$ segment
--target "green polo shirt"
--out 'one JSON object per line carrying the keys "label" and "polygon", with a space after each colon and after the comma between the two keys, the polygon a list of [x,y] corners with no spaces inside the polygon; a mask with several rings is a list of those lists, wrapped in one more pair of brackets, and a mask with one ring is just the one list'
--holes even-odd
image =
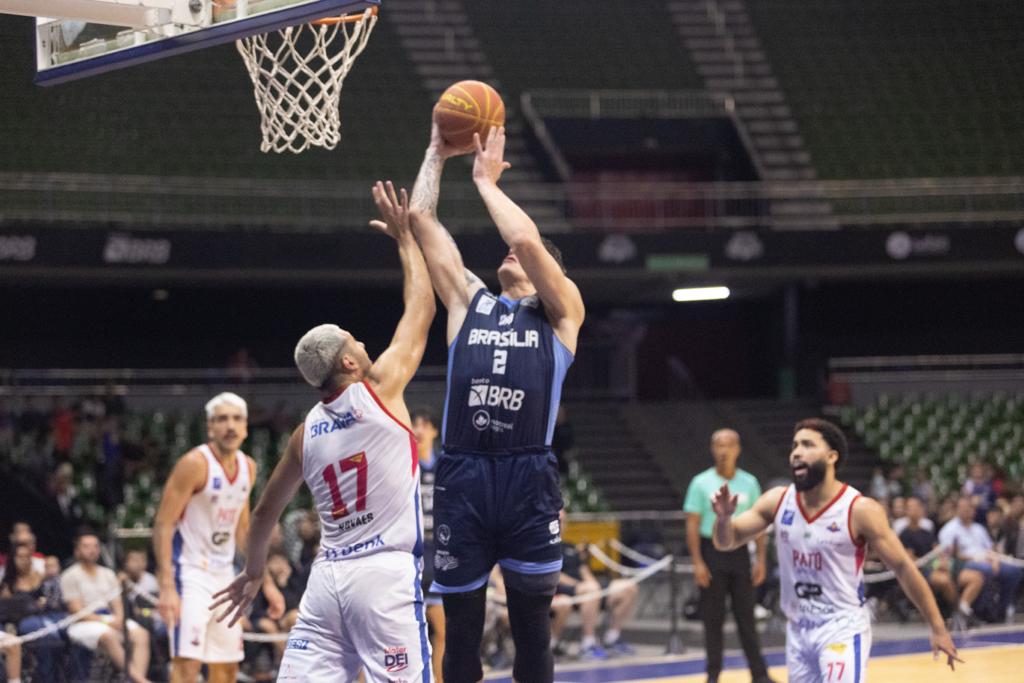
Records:
{"label": "green polo shirt", "polygon": [[713,466],[694,477],[687,490],[684,505],[684,512],[701,515],[700,536],[711,539],[713,530],[715,515],[712,509],[712,498],[722,485],[728,483],[731,494],[738,496],[736,515],[751,508],[762,492],[757,479],[752,475],[738,468],[733,478],[727,481],[717,473]]}

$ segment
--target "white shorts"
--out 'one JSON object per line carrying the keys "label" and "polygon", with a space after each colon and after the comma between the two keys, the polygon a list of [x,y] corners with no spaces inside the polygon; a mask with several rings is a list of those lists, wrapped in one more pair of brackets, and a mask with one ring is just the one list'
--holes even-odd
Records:
{"label": "white shorts", "polygon": [[407,552],[383,552],[355,560],[351,559],[331,561],[320,557],[315,563],[299,608],[298,620],[290,633],[286,650],[279,669],[278,682],[327,683],[356,680],[360,669],[364,669],[368,683],[414,683],[424,680],[424,671],[430,668],[430,650],[425,620],[419,561]]}
{"label": "white shorts", "polygon": [[789,683],[864,683],[871,644],[871,634],[870,625],[852,624],[841,620],[837,622],[826,622],[822,625],[803,626],[790,620],[787,625],[786,654],[787,675]]}
{"label": "white shorts", "polygon": [[[106,633],[113,630],[111,626],[103,622],[90,620],[76,622],[68,626],[67,633],[72,642],[94,652],[98,647],[100,638]],[[132,620],[128,620],[128,629],[133,632],[143,630],[141,626]],[[117,630],[118,636],[123,635],[123,631]]]}
{"label": "white shorts", "polygon": [[176,583],[181,600],[180,621],[169,630],[170,657],[191,659],[210,664],[240,662],[244,658],[241,623],[237,623],[232,627],[215,620],[220,611],[214,612],[209,609],[214,593],[228,586],[235,579],[233,571],[217,572],[179,565],[176,569]]}

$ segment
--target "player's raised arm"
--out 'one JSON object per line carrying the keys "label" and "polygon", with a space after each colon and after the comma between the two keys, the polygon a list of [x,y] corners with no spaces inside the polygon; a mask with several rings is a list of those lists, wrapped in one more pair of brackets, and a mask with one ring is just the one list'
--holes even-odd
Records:
{"label": "player's raised arm", "polygon": [[467,153],[472,150],[460,150],[450,146],[443,140],[435,123],[432,128],[431,140],[414,185],[410,203],[411,228],[422,249],[429,271],[432,284],[448,313],[448,342],[454,339],[465,318],[469,303],[473,296],[484,284],[478,277],[465,268],[461,254],[453,238],[438,219],[437,212],[441,177],[445,160],[453,156]]}
{"label": "player's raised arm", "polygon": [[715,494],[712,503],[712,508],[716,515],[712,538],[715,548],[724,551],[731,550],[741,546],[765,531],[772,522],[773,515],[786,491],[786,487],[776,487],[762,494],[749,510],[733,517],[737,506],[737,497],[731,494],[726,483]]}
{"label": "player's raised arm", "polygon": [[894,573],[902,589],[915,605],[931,629],[930,637],[932,649],[936,656],[941,650],[947,657],[947,665],[955,669],[955,662],[964,662],[958,656],[957,649],[946,627],[930,587],[906,552],[903,545],[890,527],[886,513],[880,505],[871,498],[857,498],[852,505],[852,521],[850,532],[852,537],[864,539]]}
{"label": "player's raised arm", "polygon": [[491,127],[488,132],[486,143],[481,142],[478,135],[474,134],[476,154],[473,170],[473,179],[484,202],[502,237],[534,286],[559,337],[569,350],[575,352],[576,340],[585,315],[583,300],[578,288],[566,275],[562,267],[545,246],[535,224],[524,211],[499,188],[497,183],[503,171],[511,166],[504,159],[505,132],[503,127]]}
{"label": "player's raised arm", "polygon": [[302,450],[304,425],[300,425],[293,433],[256,506],[252,512],[245,555],[246,563],[244,568],[231,584],[213,595],[214,602],[209,609],[215,609],[223,605],[229,606],[217,619],[222,621],[234,613],[228,625],[233,625],[242,617],[253,600],[265,578],[265,568],[271,534],[286,505],[295,495],[303,481],[302,462]]}
{"label": "player's raised arm", "polygon": [[181,517],[192,495],[204,486],[207,475],[206,461],[198,451],[193,451],[182,457],[174,467],[164,487],[160,505],[154,522],[153,537],[153,547],[157,565],[157,572],[160,590],[158,610],[165,622],[170,625],[178,622],[180,618],[180,599],[175,582],[172,552],[172,540],[176,523]]}
{"label": "player's raised arm", "polygon": [[424,352],[430,325],[436,312],[435,298],[422,252],[410,229],[409,202],[405,189],[397,193],[389,180],[386,184],[379,182],[373,187],[373,197],[384,221],[371,221],[372,226],[396,240],[403,273],[403,293],[404,311],[389,346],[378,358],[369,371],[369,379],[374,382],[385,403],[399,399],[418,368]]}

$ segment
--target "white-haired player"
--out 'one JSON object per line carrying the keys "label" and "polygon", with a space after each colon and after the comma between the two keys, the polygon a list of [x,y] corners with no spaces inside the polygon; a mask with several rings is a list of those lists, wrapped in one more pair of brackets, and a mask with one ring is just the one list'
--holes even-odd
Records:
{"label": "white-haired player", "polygon": [[221,618],[233,613],[232,624],[240,618],[256,594],[266,561],[270,534],[280,514],[304,480],[310,488],[321,523],[321,544],[280,666],[278,681],[330,682],[355,680],[361,667],[370,683],[430,681],[431,671],[421,584],[422,534],[417,447],[403,393],[421,361],[436,304],[422,254],[408,227],[408,200],[403,189],[400,201],[391,185],[376,184],[373,197],[385,220],[371,223],[397,240],[404,276],[404,311],[388,348],[374,362],[353,335],[335,325],[321,325],[304,334],[295,350],[295,361],[304,379],[319,391],[323,400],[310,410],[303,424],[295,430],[253,513],[246,568],[218,597],[212,608],[228,605]]}
{"label": "white-haired player", "polygon": [[[239,449],[247,434],[247,404],[238,394],[226,392],[213,397],[205,406],[209,442],[189,451],[177,461],[165,486],[154,526],[154,543],[160,587],[159,610],[169,629],[172,662],[171,683],[196,682],[202,664],[208,664],[210,683],[231,683],[237,679],[238,664],[243,658],[241,625],[229,627],[214,620],[208,609],[212,594],[232,578],[236,544],[244,548],[249,522],[249,497],[256,474],[256,463]],[[266,581],[266,593],[272,614],[283,611],[283,600],[272,581]]]}

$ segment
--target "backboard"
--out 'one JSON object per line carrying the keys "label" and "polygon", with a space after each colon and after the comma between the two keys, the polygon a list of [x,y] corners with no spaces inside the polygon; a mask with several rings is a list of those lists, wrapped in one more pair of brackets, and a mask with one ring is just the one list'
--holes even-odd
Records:
{"label": "backboard", "polygon": [[0,12],[36,16],[37,84],[50,85],[82,78],[121,68],[212,46],[310,21],[357,11],[380,4],[380,0],[0,0]]}

